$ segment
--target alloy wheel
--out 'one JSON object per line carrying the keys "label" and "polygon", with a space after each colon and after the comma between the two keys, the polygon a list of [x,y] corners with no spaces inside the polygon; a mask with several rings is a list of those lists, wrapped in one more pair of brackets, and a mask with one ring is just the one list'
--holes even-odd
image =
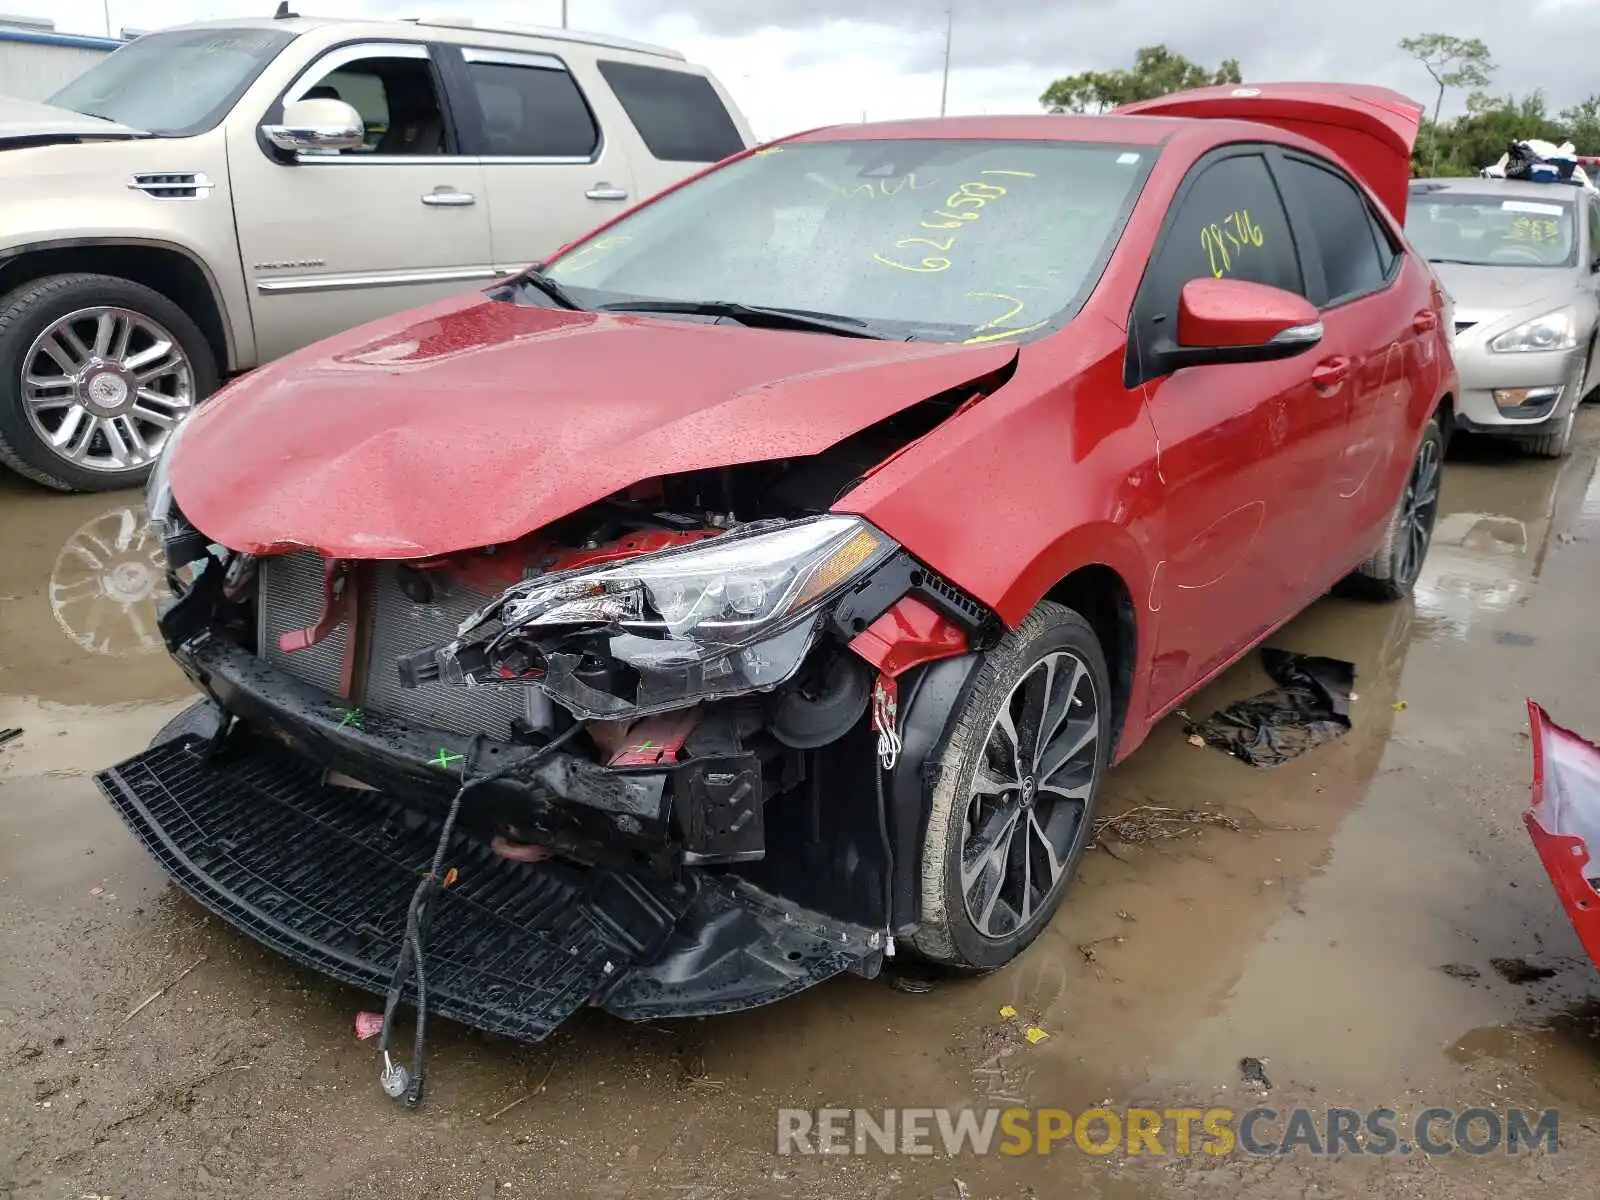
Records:
{"label": "alloy wheel", "polygon": [[963,831],[960,877],[966,914],[979,934],[992,939],[1004,938],[1027,924],[1061,886],[1089,835],[1088,813],[1099,757],[1100,701],[1087,665],[1070,651],[1056,651],[1037,661],[1011,689],[993,721],[975,773]]}
{"label": "alloy wheel", "polygon": [[195,378],[191,363],[174,334],[146,315],[117,306],[79,309],[54,321],[36,337],[22,358],[21,395],[30,424],[59,459],[90,471],[122,472],[146,467],[156,460],[171,433],[195,406]]}
{"label": "alloy wheel", "polygon": [[1396,553],[1395,578],[1409,583],[1419,574],[1428,549],[1438,508],[1442,458],[1442,448],[1437,438],[1425,438],[1408,480],[1403,498],[1400,536]]}
{"label": "alloy wheel", "polygon": [[163,648],[156,620],[156,603],[168,595],[166,558],[161,540],[150,526],[142,505],[125,505],[102,513],[81,525],[62,546],[51,571],[48,594],[53,615],[63,632],[85,651],[115,657],[131,657],[153,653]]}

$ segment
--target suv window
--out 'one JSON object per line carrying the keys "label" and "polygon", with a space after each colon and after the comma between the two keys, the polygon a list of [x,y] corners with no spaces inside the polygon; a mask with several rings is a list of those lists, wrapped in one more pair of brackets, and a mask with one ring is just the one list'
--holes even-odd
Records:
{"label": "suv window", "polygon": [[744,141],[712,84],[703,75],[603,60],[597,64],[651,153],[657,160],[705,163],[715,162],[745,149]]}
{"label": "suv window", "polygon": [[1178,303],[1183,285],[1193,278],[1229,277],[1272,286],[1305,295],[1303,278],[1286,210],[1264,159],[1258,153],[1231,156],[1202,167],[1172,213],[1160,247],[1146,275],[1135,310],[1140,344],[1150,345],[1163,336],[1174,336]]}
{"label": "suv window", "polygon": [[1589,235],[1588,256],[1591,264],[1600,259],[1600,203],[1591,198],[1587,205]]}
{"label": "suv window", "polygon": [[167,136],[189,136],[209,130],[221,121],[261,72],[292,40],[293,35],[276,30],[208,28],[145,35],[116,50],[50,96],[48,103],[64,109],[112,120],[147,132]]}
{"label": "suv window", "polygon": [[462,51],[471,91],[479,109],[482,144],[478,151],[485,155],[591,159],[599,143],[599,130],[583,94],[563,63],[552,56],[469,49]]}
{"label": "suv window", "polygon": [[1298,191],[1310,212],[1313,235],[1320,251],[1328,294],[1325,302],[1332,305],[1382,288],[1392,255],[1380,254],[1379,237],[1367,204],[1356,187],[1335,170],[1287,155],[1282,161],[1288,185]]}
{"label": "suv window", "polygon": [[439,98],[439,88],[425,49],[420,47],[376,50],[369,56],[354,57],[337,50],[306,74],[287,95],[286,99],[338,99],[354,107],[364,122],[366,134],[362,147],[341,151],[313,152],[351,157],[378,155],[436,155],[457,153]]}

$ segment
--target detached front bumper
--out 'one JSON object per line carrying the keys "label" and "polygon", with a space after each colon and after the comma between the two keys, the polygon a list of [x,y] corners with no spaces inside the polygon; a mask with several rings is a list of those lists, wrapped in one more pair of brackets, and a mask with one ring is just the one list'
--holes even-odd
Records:
{"label": "detached front bumper", "polygon": [[1577,392],[1582,387],[1588,352],[1587,343],[1572,351],[1493,354],[1484,347],[1458,351],[1457,361],[1462,392],[1456,408],[1456,426],[1470,432],[1534,436],[1557,431],[1573,407],[1583,399]]}
{"label": "detached front bumper", "polygon": [[[716,1015],[782,999],[848,969],[874,974],[883,952],[882,934],[804,911],[731,876],[689,871],[675,881],[549,862],[533,865],[502,860],[484,843],[458,831],[446,853],[455,880],[437,899],[428,937],[429,1009],[483,1030],[526,1041],[540,1041],[581,1006],[597,1005],[624,1019]],[[184,891],[214,913],[280,953],[351,985],[382,995],[388,985],[410,898],[439,838],[441,824],[382,794],[326,786],[319,767],[270,739],[252,739],[212,761],[205,740],[189,737],[162,744],[97,776],[97,782],[121,817]]]}

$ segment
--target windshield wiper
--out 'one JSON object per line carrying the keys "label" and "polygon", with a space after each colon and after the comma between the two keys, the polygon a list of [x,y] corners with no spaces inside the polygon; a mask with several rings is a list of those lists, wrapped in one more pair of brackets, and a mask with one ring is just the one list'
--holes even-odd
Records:
{"label": "windshield wiper", "polygon": [[1475,260],[1466,260],[1455,258],[1428,258],[1427,261],[1431,263],[1458,265],[1500,265],[1498,264],[1490,264]]}
{"label": "windshield wiper", "polygon": [[564,286],[535,267],[530,267],[515,277],[515,283],[533,288],[553,300],[561,307],[584,312],[583,306],[574,299]]}
{"label": "windshield wiper", "polygon": [[804,310],[751,305],[730,301],[688,301],[639,299],[600,305],[599,311],[694,315],[727,317],[749,326],[830,333],[841,336],[889,341],[894,335],[874,328],[866,322],[853,317]]}

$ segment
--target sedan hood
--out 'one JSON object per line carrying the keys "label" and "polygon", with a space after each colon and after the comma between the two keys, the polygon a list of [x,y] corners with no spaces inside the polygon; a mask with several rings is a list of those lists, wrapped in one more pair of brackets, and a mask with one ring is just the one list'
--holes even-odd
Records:
{"label": "sedan hood", "polygon": [[1455,303],[1457,321],[1483,323],[1525,308],[1553,309],[1573,301],[1578,291],[1577,268],[1556,268],[1489,266],[1452,263],[1432,263],[1433,268],[1445,290]]}
{"label": "sedan hood", "polygon": [[0,96],[0,148],[17,143],[35,145],[52,141],[76,141],[81,139],[130,138],[149,136],[145,132],[107,120],[78,113],[39,102]]}
{"label": "sedan hood", "polygon": [[525,307],[475,296],[446,302],[330,339],[242,378],[191,418],[170,455],[173,499],[199,531],[234,550],[268,554],[306,546],[331,557],[416,558],[511,541],[637,482],[679,472],[818,453],[851,434],[924,399],[992,374],[1014,359],[1015,347],[892,342]]}

